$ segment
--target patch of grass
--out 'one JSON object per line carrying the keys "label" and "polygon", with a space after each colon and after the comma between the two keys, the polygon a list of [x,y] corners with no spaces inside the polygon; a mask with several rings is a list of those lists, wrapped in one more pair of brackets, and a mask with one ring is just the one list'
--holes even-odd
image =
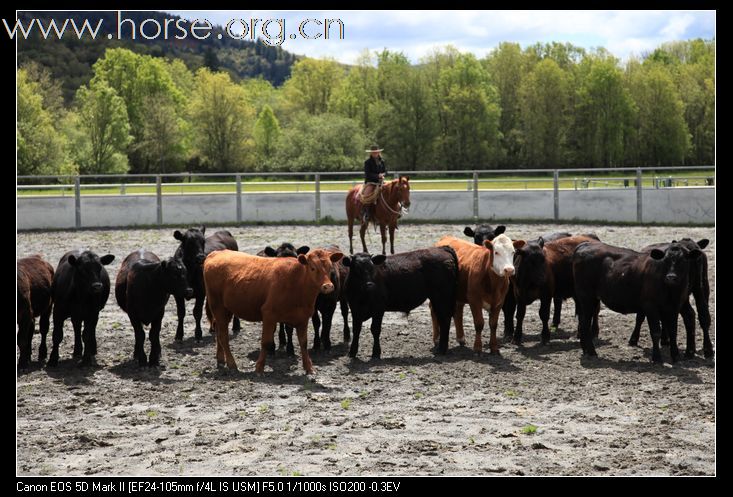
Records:
{"label": "patch of grass", "polygon": [[269,407],[267,404],[263,404],[259,406],[258,411],[259,413],[263,414],[268,412],[269,411]]}
{"label": "patch of grass", "polygon": [[151,409],[147,411],[146,412],[147,417],[151,418],[156,417],[159,415],[159,412]]}
{"label": "patch of grass", "polygon": [[182,367],[178,364],[176,363],[172,363],[167,366],[171,369],[179,369]]}
{"label": "patch of grass", "polygon": [[406,374],[403,372],[402,372],[398,374],[398,378],[401,380],[404,380],[406,378]]}
{"label": "patch of grass", "polygon": [[415,368],[411,368],[407,371],[411,374],[416,375],[417,373],[416,369]]}
{"label": "patch of grass", "polygon": [[336,450],[337,446],[337,444],[335,443],[330,443],[332,444],[328,444],[326,448],[330,450]]}
{"label": "patch of grass", "polygon": [[538,427],[532,424],[529,424],[524,426],[521,430],[521,434],[531,435],[535,434],[537,431]]}
{"label": "patch of grass", "polygon": [[476,444],[475,443],[475,438],[472,436],[470,436],[469,439],[469,443],[472,445]]}
{"label": "patch of grass", "polygon": [[417,392],[414,394],[414,398],[419,400],[420,399],[424,397],[424,394],[421,392]]}
{"label": "patch of grass", "polygon": [[246,411],[245,411],[241,410],[243,411],[238,411],[237,413],[239,417],[246,417],[247,415]]}
{"label": "patch of grass", "polygon": [[358,395],[358,397],[362,399],[367,397],[369,394],[369,392],[367,391],[361,391]]}
{"label": "patch of grass", "polygon": [[512,390],[508,390],[504,392],[505,397],[514,398],[518,396],[518,394],[516,391]]}
{"label": "patch of grass", "polygon": [[201,375],[201,372],[196,370],[195,370],[191,372],[191,375],[197,377]]}
{"label": "patch of grass", "polygon": [[340,404],[342,408],[342,409],[347,410],[350,408],[352,400],[350,399],[343,399]]}
{"label": "patch of grass", "polygon": [[293,471],[292,474],[292,476],[303,476],[301,472],[297,471]]}
{"label": "patch of grass", "polygon": [[669,407],[669,405],[665,405],[667,404],[659,406],[660,410],[667,410]]}

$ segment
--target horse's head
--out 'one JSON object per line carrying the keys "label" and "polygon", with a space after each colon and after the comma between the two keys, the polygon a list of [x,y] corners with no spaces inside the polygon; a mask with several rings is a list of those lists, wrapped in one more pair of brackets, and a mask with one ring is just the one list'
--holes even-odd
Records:
{"label": "horse's head", "polygon": [[398,180],[396,180],[395,185],[398,201],[406,208],[410,208],[410,193],[409,176],[400,176]]}

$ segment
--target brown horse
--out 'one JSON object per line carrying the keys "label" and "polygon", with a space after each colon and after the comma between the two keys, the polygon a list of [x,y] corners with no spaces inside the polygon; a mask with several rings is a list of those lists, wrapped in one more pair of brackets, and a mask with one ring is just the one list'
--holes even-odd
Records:
{"label": "brown horse", "polygon": [[[390,244],[391,254],[394,254],[394,235],[398,219],[401,215],[402,207],[409,208],[410,204],[410,188],[408,176],[401,176],[400,178],[387,182],[383,185],[380,193],[376,200],[376,204],[370,205],[370,214],[372,221],[380,226],[382,245],[382,254],[386,254],[386,228],[389,227]],[[356,220],[361,221],[360,235],[364,252],[368,252],[365,240],[365,235],[368,225],[361,217],[361,203],[358,196],[364,185],[362,183],[349,190],[346,200],[346,209],[350,247],[350,253],[353,253],[353,227]]]}

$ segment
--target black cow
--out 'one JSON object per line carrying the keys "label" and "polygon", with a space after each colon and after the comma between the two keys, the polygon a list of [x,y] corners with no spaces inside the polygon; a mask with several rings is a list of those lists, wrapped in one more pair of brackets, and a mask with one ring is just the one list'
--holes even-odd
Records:
{"label": "black cow", "polygon": [[[202,337],[201,321],[205,295],[202,267],[203,262],[208,254],[214,251],[227,249],[238,251],[238,244],[229,231],[224,230],[218,231],[209,237],[205,237],[205,225],[200,228],[192,228],[184,232],[177,230],[173,233],[174,238],[181,242],[175,253],[174,257],[182,260],[187,270],[189,285],[193,290],[194,305],[193,314],[195,321],[195,340],[200,341]],[[186,311],[185,304],[185,297],[174,295],[177,308],[178,323],[175,339],[180,342],[183,338],[183,323]],[[241,327],[239,319],[235,317],[233,323],[232,331],[236,333]]]}
{"label": "black cow", "polygon": [[[685,356],[689,358],[694,357],[696,349],[695,340],[695,313],[689,301],[689,294],[693,295],[698,312],[698,317],[704,336],[703,350],[705,357],[712,357],[714,352],[709,333],[711,320],[709,310],[709,295],[708,264],[707,257],[703,251],[701,256],[690,261],[688,284],[689,289],[688,297],[684,302],[680,311],[686,331],[687,341]],[[709,239],[703,239],[697,242],[688,238],[683,238],[678,242],[691,251],[697,249],[701,250],[707,247],[709,243]],[[644,313],[638,313],[636,319],[636,325],[629,341],[630,345],[637,346],[641,327],[645,319]],[[671,245],[665,242],[644,247],[641,251],[647,253],[654,249],[665,250]],[[664,332],[661,341],[661,345],[668,345],[669,338]]]}
{"label": "black cow", "polygon": [[[344,265],[342,261],[338,261],[333,264],[331,272],[329,277],[334,285],[334,291],[328,294],[319,294],[316,300],[315,309],[312,319],[312,323],[314,328],[314,335],[313,350],[319,350],[322,342],[324,350],[329,351],[331,347],[330,333],[331,329],[333,316],[336,309],[337,303],[339,303],[344,325],[343,330],[344,342],[350,341],[350,329],[348,323],[348,302],[345,292],[345,283],[349,273],[349,268]],[[330,245],[322,248],[328,251],[335,252],[341,252],[341,249],[336,245]]]}
{"label": "black cow", "polygon": [[671,243],[665,250],[653,249],[647,254],[598,242],[579,244],[573,256],[573,270],[577,309],[579,316],[580,339],[584,355],[597,356],[590,330],[592,314],[601,301],[613,311],[625,314],[634,313],[644,313],[648,319],[653,345],[652,358],[653,362],[663,362],[659,346],[661,336],[660,321],[670,337],[670,353],[673,363],[680,356],[676,341],[677,329],[677,317],[684,302],[689,297],[688,282],[690,260],[700,257],[700,249],[689,250],[680,243]]}
{"label": "black cow", "polygon": [[458,276],[458,261],[455,251],[449,247],[432,247],[388,256],[360,253],[350,257],[344,257],[343,262],[349,269],[345,291],[352,314],[353,324],[353,337],[349,357],[357,357],[360,334],[363,322],[371,318],[371,330],[374,340],[372,358],[381,358],[380,336],[382,320],[385,312],[409,312],[429,299],[440,330],[440,335],[437,352],[443,354],[447,353],[450,324],[456,305],[456,288]]}
{"label": "black cow", "polygon": [[[81,365],[93,365],[97,351],[96,329],[99,313],[104,307],[109,296],[110,282],[108,274],[104,266],[110,264],[114,259],[114,255],[108,254],[101,257],[89,250],[76,250],[65,253],[60,260],[53,278],[52,291],[54,304],[53,313],[53,347],[47,366],[54,367],[58,365],[59,353],[58,349],[63,337],[63,325],[66,319],[70,317],[74,330],[75,339],[73,353],[74,357],[82,356]],[[82,322],[84,326],[82,335]]]}
{"label": "black cow", "polygon": [[498,225],[495,229],[487,224],[479,224],[474,230],[470,227],[466,226],[463,231],[464,235],[474,239],[474,242],[478,245],[482,245],[484,240],[492,240],[497,236],[504,233],[507,228],[503,225]]}
{"label": "black cow", "polygon": [[157,255],[152,252],[142,249],[129,254],[122,263],[116,279],[115,294],[118,305],[127,313],[135,334],[134,356],[142,367],[149,363],[144,350],[145,333],[142,326],[150,325],[149,337],[151,344],[149,366],[159,366],[161,350],[159,335],[165,308],[171,294],[185,298],[192,298],[193,290],[188,284],[186,267],[181,260],[174,257],[161,261]]}
{"label": "black cow", "polygon": [[[284,241],[276,250],[269,245],[255,255],[262,257],[291,257],[295,258],[301,254],[307,254],[310,249],[308,246],[302,246],[296,249],[294,245]],[[278,337],[279,349],[286,348],[286,355],[295,356],[292,338],[293,327],[285,323],[280,323]],[[275,345],[273,340],[269,346],[268,354],[273,355],[275,352]]]}
{"label": "black cow", "polygon": [[45,360],[47,354],[46,343],[46,338],[49,328],[49,322],[52,309],[52,284],[54,272],[53,267],[39,256],[39,255],[19,259],[17,263],[17,321],[18,327],[17,342],[20,352],[19,356],[18,369],[22,370],[27,368],[30,362],[32,350],[32,340],[35,329],[35,318],[40,317],[39,324],[41,336],[41,343],[39,349],[39,361]]}

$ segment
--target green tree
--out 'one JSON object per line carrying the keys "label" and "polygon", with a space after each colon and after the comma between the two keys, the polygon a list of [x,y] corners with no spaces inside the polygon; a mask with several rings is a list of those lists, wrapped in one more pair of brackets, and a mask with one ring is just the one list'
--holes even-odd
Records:
{"label": "green tree", "polygon": [[131,139],[129,132],[130,128],[124,101],[106,82],[92,80],[88,86],[82,86],[76,94],[80,109],[80,126],[85,130],[90,142],[90,155],[83,158],[79,165],[83,174],[126,173],[128,169],[127,157],[124,152]]}
{"label": "green tree", "polygon": [[357,59],[355,65],[351,67],[347,75],[334,90],[331,95],[331,101],[329,107],[332,111],[352,118],[358,119],[365,130],[373,128],[372,116],[370,114],[370,108],[377,98],[377,71],[374,66],[375,57],[366,49]]}
{"label": "green tree", "polygon": [[203,67],[196,74],[196,86],[191,98],[190,113],[194,129],[196,149],[208,168],[215,171],[235,171],[252,167],[254,163],[253,156],[252,124],[255,116],[254,109],[247,102],[245,90],[239,85],[234,83],[227,73],[213,73]]}
{"label": "green tree", "polygon": [[56,130],[51,112],[43,107],[43,99],[39,85],[29,79],[28,73],[23,69],[19,69],[16,74],[17,88],[17,120],[16,129],[17,151],[17,169],[19,175],[39,175],[72,174],[76,171],[68,158],[66,151],[66,141],[64,135]]}
{"label": "green tree", "polygon": [[565,145],[569,123],[569,95],[570,89],[567,75],[552,58],[546,58],[536,64],[534,68],[525,78],[520,88],[520,110],[525,164],[530,167],[557,167],[565,163]]}
{"label": "green tree", "polygon": [[182,113],[177,109],[175,103],[165,94],[160,93],[148,96],[144,99],[143,124],[140,136],[134,147],[138,151],[141,165],[140,172],[151,173],[165,173],[182,171],[190,152],[189,124],[178,114]]}
{"label": "green tree", "polygon": [[265,161],[273,156],[275,149],[275,145],[280,135],[280,127],[278,121],[269,105],[265,105],[259,115],[254,127],[254,138],[258,154],[260,161]]}
{"label": "green tree", "polygon": [[634,111],[633,101],[624,85],[622,72],[616,65],[615,59],[611,58],[600,59],[596,58],[588,58],[586,62],[591,65],[587,75],[583,79],[578,90],[578,99],[575,111],[574,133],[579,143],[579,160],[584,166],[600,167],[617,166],[623,162],[625,137],[629,132]]}
{"label": "green tree", "polygon": [[250,78],[243,80],[241,84],[245,91],[247,101],[254,109],[258,116],[265,106],[269,106],[272,110],[278,106],[278,93],[270,82],[260,77],[257,78]]}
{"label": "green tree", "polygon": [[344,74],[344,69],[336,61],[326,59],[322,60],[303,58],[293,65],[290,79],[286,81],[283,89],[287,114],[303,111],[313,115],[329,111],[329,102],[333,91],[339,84]]}

